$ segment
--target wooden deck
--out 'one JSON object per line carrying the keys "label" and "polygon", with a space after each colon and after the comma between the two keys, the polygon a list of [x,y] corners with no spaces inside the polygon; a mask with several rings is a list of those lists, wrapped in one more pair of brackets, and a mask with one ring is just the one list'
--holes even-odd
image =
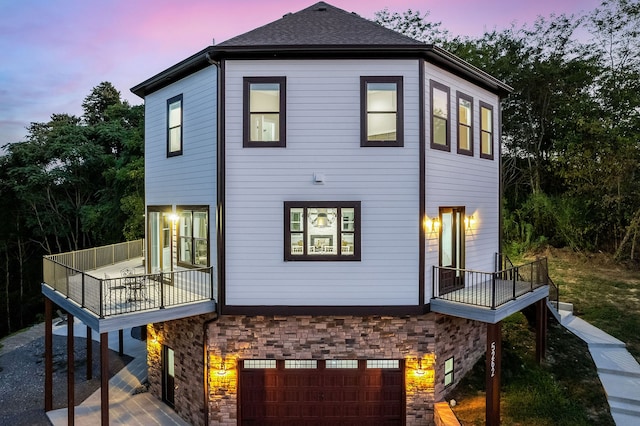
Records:
{"label": "wooden deck", "polygon": [[181,268],[172,272],[146,274],[141,258],[135,258],[82,272],[58,264],[48,283],[43,283],[42,292],[59,306],[82,319],[95,330],[111,330],[154,322],[180,318],[215,311],[215,303],[216,291],[212,268],[194,269]]}

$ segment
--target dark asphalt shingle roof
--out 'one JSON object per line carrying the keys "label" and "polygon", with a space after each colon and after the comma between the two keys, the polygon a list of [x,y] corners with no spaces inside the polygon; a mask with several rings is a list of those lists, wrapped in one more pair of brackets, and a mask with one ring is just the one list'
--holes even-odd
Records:
{"label": "dark asphalt shingle roof", "polygon": [[298,12],[288,14],[273,22],[230,39],[216,46],[229,48],[238,47],[283,46],[413,46],[424,46],[424,43],[415,40],[361,17],[354,13],[350,13],[322,1]]}

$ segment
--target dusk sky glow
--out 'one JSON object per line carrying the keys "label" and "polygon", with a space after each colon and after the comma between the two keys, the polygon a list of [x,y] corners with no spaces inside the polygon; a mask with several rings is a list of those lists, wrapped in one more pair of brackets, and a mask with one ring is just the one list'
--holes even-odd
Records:
{"label": "dusk sky glow", "polygon": [[[130,92],[130,88],[211,44],[213,38],[218,43],[278,19],[288,12],[295,12],[314,4],[316,0],[187,0],[180,2],[163,0],[0,0],[0,146],[23,139],[29,122],[47,122],[52,114],[63,113],[82,115],[81,103],[93,87],[104,81],[110,81],[131,104],[141,104],[142,100]],[[454,35],[481,36],[485,30],[509,28],[513,22],[518,26],[533,23],[536,17],[565,13],[578,15],[596,8],[601,0],[327,0],[330,4],[372,20],[376,11],[387,8],[392,12],[403,12],[409,9],[430,12],[429,21],[442,22],[442,26]]]}

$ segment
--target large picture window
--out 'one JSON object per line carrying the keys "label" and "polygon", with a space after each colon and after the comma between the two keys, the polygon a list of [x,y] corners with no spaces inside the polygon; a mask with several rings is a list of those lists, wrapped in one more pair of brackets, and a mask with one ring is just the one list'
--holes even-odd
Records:
{"label": "large picture window", "polygon": [[361,146],[403,146],[403,77],[377,77],[361,77]]}
{"label": "large picture window", "polygon": [[183,135],[182,129],[183,115],[183,98],[181,94],[172,98],[167,101],[167,157],[181,155],[183,151],[182,143]]}
{"label": "large picture window", "polygon": [[285,202],[285,260],[360,260],[361,253],[360,246],[360,202]]}
{"label": "large picture window", "polygon": [[472,112],[473,108],[473,98],[460,92],[457,92],[457,98],[458,112],[457,119],[458,123],[457,134],[457,138],[458,142],[457,147],[457,152],[460,154],[473,156],[473,128],[472,124],[473,120],[473,116]]}
{"label": "large picture window", "polygon": [[192,207],[178,207],[179,214],[178,235],[178,264],[185,266],[205,267],[209,265],[208,223],[208,208]]}
{"label": "large picture window", "polygon": [[431,105],[431,148],[448,151],[450,151],[450,103],[449,99],[450,95],[450,88],[434,81],[430,81]]}
{"label": "large picture window", "polygon": [[244,77],[244,126],[243,147],[286,147],[286,141],[286,77]]}
{"label": "large picture window", "polygon": [[481,132],[480,149],[480,158],[493,159],[494,157],[494,153],[493,111],[493,107],[486,103],[480,101],[480,128]]}

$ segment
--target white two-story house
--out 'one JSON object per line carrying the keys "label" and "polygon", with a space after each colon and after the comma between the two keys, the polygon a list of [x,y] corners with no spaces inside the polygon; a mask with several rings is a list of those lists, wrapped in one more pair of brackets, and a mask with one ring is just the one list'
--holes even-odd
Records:
{"label": "white two-story house", "polygon": [[[146,237],[142,247],[144,255],[140,294],[127,303],[137,308],[127,313],[127,325],[147,325],[150,390],[192,424],[259,425],[343,424],[356,425],[415,425],[433,423],[434,407],[488,349],[499,347],[499,320],[547,297],[546,273],[538,263],[514,269],[504,267],[500,253],[500,101],[511,89],[505,84],[438,47],[422,43],[322,2],[203,50],[132,88],[145,102]],[[107,301],[100,301],[101,314],[91,323],[106,333],[123,325]],[[99,277],[102,298],[122,282]],[[206,295],[176,302],[179,290]],[[57,303],[55,290],[42,290]]]}

